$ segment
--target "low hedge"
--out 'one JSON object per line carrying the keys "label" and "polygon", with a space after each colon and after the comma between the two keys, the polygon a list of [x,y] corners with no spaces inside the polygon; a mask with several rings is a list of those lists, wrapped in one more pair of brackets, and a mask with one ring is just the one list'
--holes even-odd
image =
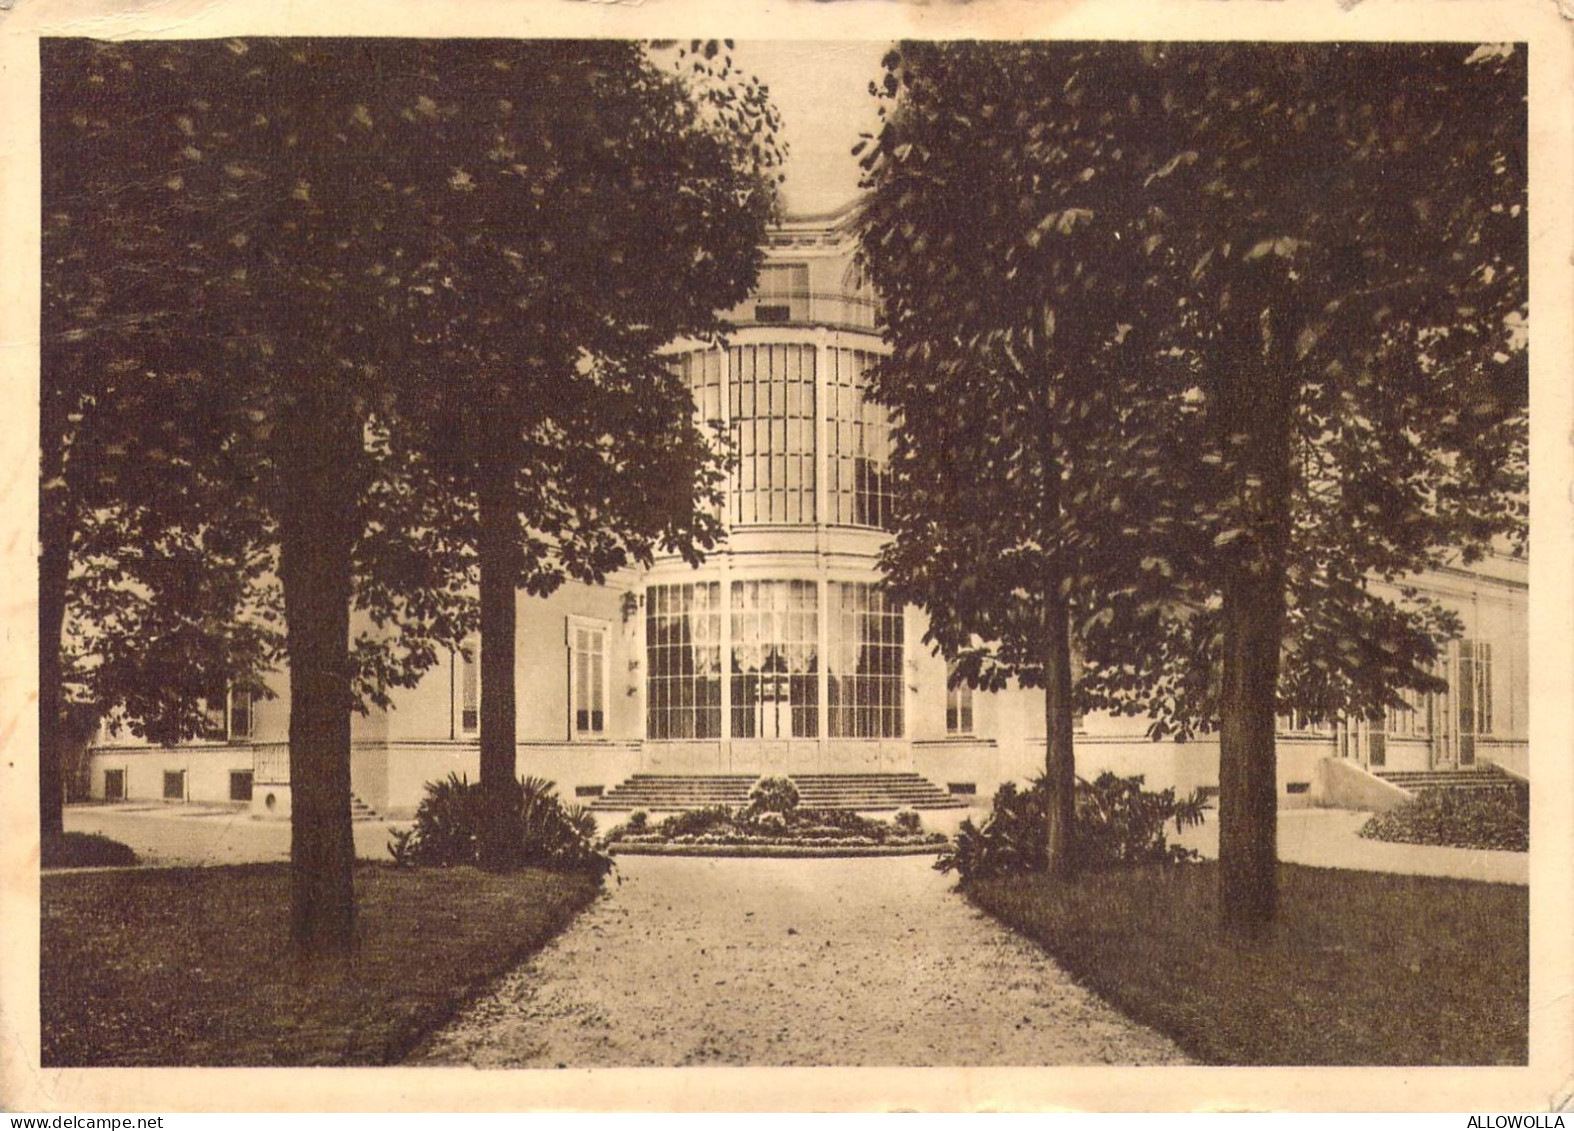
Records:
{"label": "low hedge", "polygon": [[1528,803],[1512,787],[1499,790],[1477,791],[1426,790],[1413,799],[1386,813],[1375,815],[1360,830],[1361,837],[1389,842],[1461,848],[1527,852],[1529,847]]}
{"label": "low hedge", "polygon": [[41,847],[41,867],[46,868],[70,868],[135,866],[141,861],[129,846],[100,834],[73,832],[65,832],[43,836]]}

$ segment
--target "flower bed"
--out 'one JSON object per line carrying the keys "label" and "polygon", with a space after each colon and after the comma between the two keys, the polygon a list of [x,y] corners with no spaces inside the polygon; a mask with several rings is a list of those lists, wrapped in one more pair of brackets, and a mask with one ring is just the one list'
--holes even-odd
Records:
{"label": "flower bed", "polygon": [[754,788],[748,805],[738,809],[719,806],[678,813],[655,823],[641,810],[608,832],[601,843],[611,852],[630,854],[844,856],[937,852],[950,843],[944,833],[923,830],[920,815],[914,810],[900,810],[891,821],[868,818],[849,811],[800,809],[796,791],[786,779],[765,779]]}

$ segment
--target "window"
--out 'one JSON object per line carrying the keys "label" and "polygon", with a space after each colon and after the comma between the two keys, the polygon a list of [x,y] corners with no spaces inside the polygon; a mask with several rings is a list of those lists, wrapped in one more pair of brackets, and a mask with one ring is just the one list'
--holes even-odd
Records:
{"label": "window", "polygon": [[454,656],[458,671],[458,733],[454,736],[478,734],[479,730],[479,699],[480,695],[479,658],[479,644],[473,641]]}
{"label": "window", "polygon": [[721,609],[720,582],[651,586],[646,595],[647,715],[645,732],[650,739],[715,739],[721,737]]}
{"label": "window", "polygon": [[104,772],[104,795],[106,801],[122,801],[126,798],[125,769],[111,769]]}
{"label": "window", "polygon": [[231,770],[230,775],[229,796],[231,801],[240,802],[248,802],[252,800],[253,788],[253,770]]}
{"label": "window", "polygon": [[829,440],[827,463],[829,521],[836,524],[885,527],[890,523],[891,493],[888,469],[891,447],[889,418],[885,409],[867,398],[870,368],[877,361],[877,354],[837,347],[829,351],[830,369],[828,376],[826,417]]}
{"label": "window", "polygon": [[1466,639],[1459,642],[1459,668],[1460,730],[1462,734],[1478,734],[1489,735],[1493,733],[1492,672],[1492,651],[1490,643]]}
{"label": "window", "polygon": [[1385,710],[1381,725],[1385,733],[1392,736],[1404,738],[1425,737],[1431,733],[1432,696],[1414,689],[1402,689],[1399,693],[1404,706],[1389,705]]}
{"label": "window", "polygon": [[810,300],[807,264],[780,263],[762,265],[754,300],[754,319],[758,322],[803,322],[810,318]]}
{"label": "window", "polygon": [[969,735],[973,733],[973,689],[967,682],[956,682],[955,677],[956,665],[948,661],[946,669],[947,682],[946,705],[946,734],[951,735]]}
{"label": "window", "polygon": [[815,347],[804,345],[735,346],[731,351],[732,375],[729,390],[731,433],[737,464],[731,482],[731,519],[734,524],[813,523],[815,519]]}
{"label": "window", "polygon": [[1458,760],[1461,765],[1472,765],[1475,761],[1477,735],[1491,735],[1493,726],[1492,679],[1492,659],[1491,646],[1488,642],[1465,639],[1457,643],[1457,679],[1454,689],[1457,698],[1458,720]]}
{"label": "window", "polygon": [[1292,709],[1287,713],[1276,715],[1276,731],[1281,734],[1326,734],[1328,730],[1327,724],[1314,721],[1308,714],[1298,709]]}
{"label": "window", "polygon": [[829,586],[828,632],[828,731],[831,738],[898,738],[903,734],[903,610],[889,606],[883,591],[871,584],[831,582]]}
{"label": "window", "polygon": [[204,735],[206,739],[219,741],[248,739],[253,738],[256,696],[252,691],[232,688],[219,688],[204,696],[203,709],[206,720]]}
{"label": "window", "polygon": [[203,701],[203,713],[205,717],[205,725],[202,737],[211,740],[223,741],[228,735],[227,703],[228,691],[221,686],[205,695]]}
{"label": "window", "polygon": [[254,716],[255,697],[252,691],[235,689],[230,694],[229,736],[231,740],[252,738],[254,731]]}
{"label": "window", "polygon": [[185,770],[171,771],[166,770],[163,774],[163,799],[168,800],[175,800],[180,801],[185,799]]}
{"label": "window", "polygon": [[[689,389],[695,408],[694,419],[701,433],[722,449],[728,433],[724,410],[725,383],[722,351],[717,349],[684,353],[673,360],[673,368]],[[706,510],[719,520],[725,518],[719,505],[714,507],[707,505]]]}
{"label": "window", "polygon": [[571,737],[600,737],[606,733],[606,706],[608,679],[608,625],[604,622],[570,616],[566,628],[569,665],[569,712]]}
{"label": "window", "polygon": [[808,581],[742,581],[731,585],[731,734],[733,738],[812,738],[818,735],[818,584]]}

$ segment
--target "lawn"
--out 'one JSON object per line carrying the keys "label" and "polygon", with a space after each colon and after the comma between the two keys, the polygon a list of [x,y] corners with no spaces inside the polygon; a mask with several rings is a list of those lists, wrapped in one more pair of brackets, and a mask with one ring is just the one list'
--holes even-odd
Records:
{"label": "lawn", "polygon": [[1063,886],[1032,875],[978,882],[965,889],[973,903],[1043,945],[1072,975],[1131,1017],[1170,1036],[1190,1055],[1206,1064],[1226,1065],[1524,1065],[1528,1046],[1528,890],[1519,886],[1280,865],[1281,910],[1271,936],[1248,946],[1232,945],[1217,928],[1217,868],[1212,864],[1098,873]]}
{"label": "lawn", "polygon": [[530,871],[498,876],[469,868],[400,870],[368,865],[358,869],[359,943],[353,958],[313,970],[297,964],[287,949],[288,869],[273,865],[45,875],[42,879],[42,1064],[47,1067],[130,1065],[378,1065],[398,1062],[424,1034],[448,1019],[466,999],[554,936],[598,891],[594,881],[579,876]]}

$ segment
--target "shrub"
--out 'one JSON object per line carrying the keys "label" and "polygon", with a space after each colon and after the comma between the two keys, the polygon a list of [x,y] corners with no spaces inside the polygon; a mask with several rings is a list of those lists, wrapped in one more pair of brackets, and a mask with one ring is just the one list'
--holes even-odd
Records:
{"label": "shrub", "polygon": [[387,850],[395,867],[402,868],[412,866],[416,863],[414,849],[415,828],[394,831],[387,846]]}
{"label": "shrub", "polygon": [[139,858],[129,846],[99,834],[65,832],[44,837],[41,844],[41,868],[68,868],[133,866],[139,863]]}
{"label": "shrub", "polygon": [[862,816],[854,811],[833,809],[800,809],[792,816],[794,824],[853,835],[865,836],[882,839],[892,830],[892,826],[881,820]]}
{"label": "shrub", "polygon": [[714,806],[678,813],[664,819],[657,828],[663,838],[669,840],[686,836],[695,836],[732,826],[734,813],[726,806]]}
{"label": "shrub", "polygon": [[644,833],[648,828],[648,813],[642,809],[631,812],[624,826],[627,831],[633,833]]}
{"label": "shrub", "polygon": [[1092,868],[1193,859],[1195,852],[1167,844],[1165,830],[1169,821],[1174,819],[1177,831],[1203,823],[1206,803],[1198,793],[1179,801],[1173,789],[1144,791],[1142,775],[1123,778],[1106,771],[1091,783],[1079,781],[1076,793],[1076,839],[1078,859],[1083,866]]}
{"label": "shrub", "polygon": [[427,783],[424,796],[417,809],[414,828],[407,844],[410,862],[432,866],[448,866],[473,863],[477,860],[477,839],[481,823],[479,784],[472,785],[463,774],[450,773],[446,779]]}
{"label": "shrub", "polygon": [[919,831],[922,825],[921,815],[915,810],[909,808],[905,808],[898,811],[893,818],[894,825],[905,832],[914,833]]}
{"label": "shrub", "polygon": [[754,823],[761,832],[771,835],[784,835],[788,827],[786,818],[782,813],[769,811],[760,814]]}
{"label": "shrub", "polygon": [[[595,824],[593,816],[580,805],[565,805],[557,796],[552,782],[530,776],[518,782],[509,799],[510,857],[504,862],[511,867],[531,866],[564,871],[585,871],[602,878],[612,869],[612,859],[594,848]],[[417,810],[414,828],[407,833],[396,834],[388,847],[396,865],[410,864],[448,866],[479,863],[478,839],[482,820],[481,784],[468,782],[466,777],[452,772],[447,778],[427,785],[426,794]]]}
{"label": "shrub", "polygon": [[746,811],[750,815],[765,813],[789,814],[796,810],[801,798],[796,787],[787,777],[766,777],[761,779],[750,789]]}
{"label": "shrub", "polygon": [[[1075,801],[1074,855],[1078,868],[1097,869],[1149,863],[1177,863],[1197,859],[1195,851],[1168,844],[1164,827],[1173,819],[1178,830],[1203,821],[1207,804],[1198,793],[1180,801],[1172,789],[1151,792],[1142,788],[1144,779],[1140,775],[1124,778],[1107,771],[1091,782],[1078,779]],[[964,881],[1016,873],[1042,871],[1047,867],[1047,782],[1041,776],[1024,792],[1011,782],[1002,784],[995,797],[992,812],[980,827],[969,818],[962,821],[951,848],[938,857],[934,867],[942,872],[957,871]]]}
{"label": "shrub", "polygon": [[1474,791],[1426,790],[1388,813],[1375,815],[1360,830],[1361,836],[1382,841],[1477,849],[1491,849],[1526,852],[1529,846],[1528,805],[1513,788],[1498,790]]}

